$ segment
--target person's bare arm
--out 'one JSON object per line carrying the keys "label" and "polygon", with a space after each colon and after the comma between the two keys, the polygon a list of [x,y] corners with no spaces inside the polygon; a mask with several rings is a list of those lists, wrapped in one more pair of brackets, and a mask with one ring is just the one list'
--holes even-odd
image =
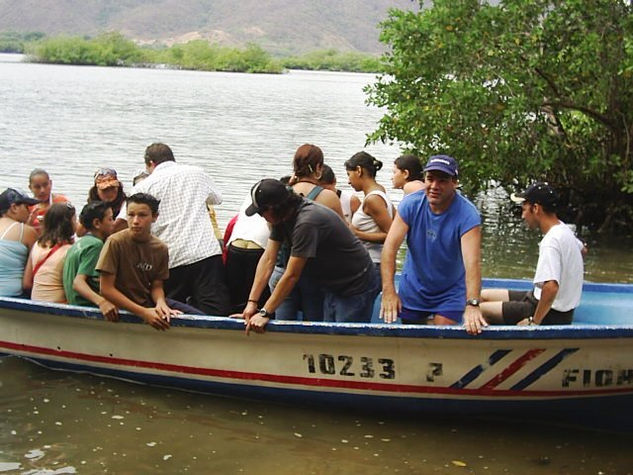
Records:
{"label": "person's bare arm", "polygon": [[[541,297],[538,302],[537,306],[532,317],[533,323],[537,325],[540,325],[547,314],[550,310],[559,290],[559,286],[558,282],[554,280],[544,282],[541,292]],[[529,319],[525,319],[518,322],[518,325],[526,325],[530,324]]]}
{"label": "person's bare arm", "polygon": [[405,238],[409,228],[399,215],[396,215],[385,240],[381,256],[382,297],[381,303],[380,316],[386,323],[390,323],[395,322],[401,310],[401,302],[396,292],[394,282],[397,252]]}
{"label": "person's bare arm", "polygon": [[365,200],[363,204],[363,211],[368,215],[372,217],[380,229],[380,231],[372,232],[367,232],[361,231],[352,226],[351,229],[358,238],[365,241],[379,243],[384,243],[390,228],[393,221],[392,217],[389,214],[388,205],[383,198],[377,195],[370,195]]}
{"label": "person's bare arm", "polygon": [[340,200],[336,193],[327,189],[323,189],[316,198],[315,202],[319,203],[331,209],[337,213],[345,223],[346,221],[343,212]]}
{"label": "person's bare arm", "polygon": [[118,308],[104,297],[100,295],[92,289],[88,283],[88,276],[84,274],[77,274],[73,281],[73,288],[78,294],[98,307],[105,318],[110,321],[118,321],[119,317]]}
{"label": "person's bare arm", "polygon": [[241,314],[247,324],[249,320],[258,310],[258,301],[268,283],[273,271],[279,250],[282,242],[269,239],[264,252],[258,262],[254,279],[249,295],[247,304]]}
{"label": "person's bare arm", "polygon": [[[463,260],[465,269],[466,291],[466,299],[480,299],[481,295],[481,226],[476,226],[461,236],[461,247]],[[466,305],[464,313],[464,326],[469,334],[477,334],[481,333],[483,327],[488,325],[482,315],[481,308],[474,306]]]}
{"label": "person's bare arm", "polygon": [[[290,293],[298,281],[307,262],[307,258],[294,257],[290,257],[286,269],[280,279],[271,295],[264,305],[264,309],[270,313],[274,312]],[[270,319],[260,314],[256,314],[247,321],[246,333],[248,334],[250,330],[260,333],[264,331],[265,326]]]}
{"label": "person's bare arm", "polygon": [[103,296],[115,305],[120,308],[127,310],[143,319],[148,324],[159,330],[164,330],[169,328],[169,322],[160,315],[158,313],[155,308],[146,308],[136,303],[127,297],[115,287],[115,275],[102,271],[100,275],[100,287]]}

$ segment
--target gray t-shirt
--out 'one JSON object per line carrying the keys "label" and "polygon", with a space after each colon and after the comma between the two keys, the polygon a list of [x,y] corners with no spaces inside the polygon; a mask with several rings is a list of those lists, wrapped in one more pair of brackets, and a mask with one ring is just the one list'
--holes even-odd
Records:
{"label": "gray t-shirt", "polygon": [[345,222],[332,210],[320,204],[304,199],[298,207],[296,217],[273,227],[270,239],[280,242],[288,240],[291,248],[290,255],[308,259],[304,271],[327,290],[342,297],[356,295],[366,291],[370,284],[372,262],[367,251],[361,242],[349,229]]}

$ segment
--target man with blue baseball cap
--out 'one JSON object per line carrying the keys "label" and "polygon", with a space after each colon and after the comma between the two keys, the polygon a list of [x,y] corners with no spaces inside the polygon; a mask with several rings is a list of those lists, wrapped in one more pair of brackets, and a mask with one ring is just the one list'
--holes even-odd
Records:
{"label": "man with blue baseball cap", "polygon": [[[414,324],[431,323],[437,325],[463,324],[469,333],[477,335],[486,324],[479,307],[481,288],[481,218],[475,206],[457,191],[459,170],[457,161],[452,157],[445,155],[431,156],[424,169],[426,188],[405,196],[401,202],[384,244],[381,261],[382,291],[381,317],[388,323],[394,322],[399,316],[403,323]],[[408,249],[397,293],[394,285],[395,263],[397,252],[406,236]]]}

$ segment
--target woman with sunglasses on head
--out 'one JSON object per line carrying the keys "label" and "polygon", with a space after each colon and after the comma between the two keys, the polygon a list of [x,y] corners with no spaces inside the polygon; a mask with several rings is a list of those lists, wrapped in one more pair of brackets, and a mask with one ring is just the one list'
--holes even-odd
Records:
{"label": "woman with sunglasses on head", "polygon": [[0,296],[19,297],[23,295],[22,281],[29,251],[37,239],[37,231],[26,223],[29,217],[29,205],[37,204],[37,200],[29,197],[23,192],[12,188],[8,188],[0,194]]}
{"label": "woman with sunglasses on head", "polygon": [[[126,210],[125,205],[126,195],[123,189],[123,185],[118,179],[116,170],[109,168],[101,168],[95,172],[94,179],[94,184],[89,191],[87,203],[99,201],[107,203],[112,209],[115,220],[114,228],[114,232],[127,228]],[[84,234],[79,230],[78,235]]]}
{"label": "woman with sunglasses on head", "polygon": [[66,254],[74,241],[73,237],[77,226],[75,208],[69,203],[58,203],[52,205],[44,217],[44,224],[42,234],[31,250],[24,274],[22,286],[26,289],[32,288],[31,297],[34,300],[61,303],[67,303],[63,285],[63,268]]}
{"label": "woman with sunglasses on head", "polygon": [[62,203],[69,202],[68,198],[61,194],[51,192],[52,188],[53,182],[50,178],[48,172],[40,168],[33,169],[29,176],[29,188],[37,202],[29,207],[29,216],[27,224],[33,227],[39,235],[40,234],[45,214],[54,203]]}

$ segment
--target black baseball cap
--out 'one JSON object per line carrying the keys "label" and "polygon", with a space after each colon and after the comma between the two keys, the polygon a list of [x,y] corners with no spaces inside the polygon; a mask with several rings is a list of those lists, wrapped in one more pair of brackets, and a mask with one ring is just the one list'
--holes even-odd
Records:
{"label": "black baseball cap", "polygon": [[246,209],[245,214],[250,217],[256,213],[260,213],[263,209],[280,204],[287,200],[291,195],[291,189],[285,185],[280,181],[276,179],[267,178],[261,180],[254,185],[251,190],[251,196],[252,204]]}
{"label": "black baseball cap", "polygon": [[536,182],[522,192],[511,194],[511,200],[516,203],[521,204],[525,202],[533,204],[538,204],[549,207],[554,208],[558,205],[558,197],[555,191],[549,184],[542,182]]}
{"label": "black baseball cap", "polygon": [[3,212],[9,209],[12,204],[18,204],[25,203],[28,205],[33,205],[41,202],[36,199],[30,197],[24,192],[20,190],[12,188],[8,188],[0,194],[0,212]]}

